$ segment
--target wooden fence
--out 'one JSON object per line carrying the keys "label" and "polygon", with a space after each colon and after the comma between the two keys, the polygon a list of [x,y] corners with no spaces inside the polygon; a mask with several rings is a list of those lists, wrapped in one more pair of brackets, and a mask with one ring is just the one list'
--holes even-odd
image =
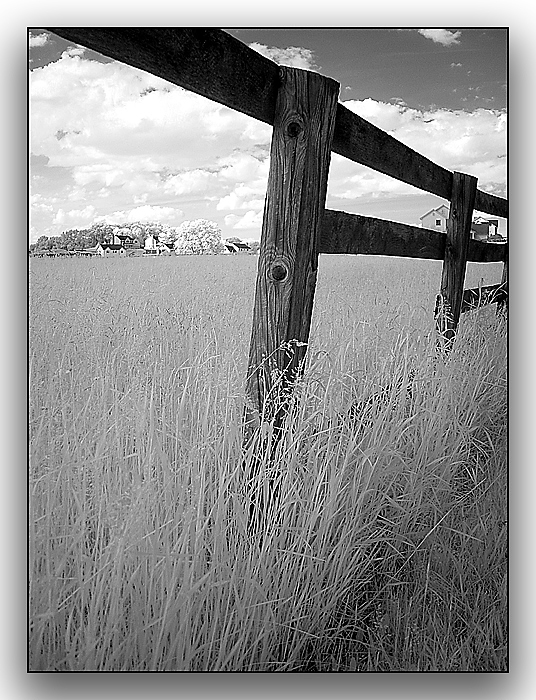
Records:
{"label": "wooden fence", "polygon": [[[507,245],[488,244],[470,239],[473,210],[504,218],[508,216],[508,201],[477,189],[476,177],[447,170],[408,147],[338,103],[339,84],[332,79],[309,71],[279,66],[220,29],[162,28],[49,28],[57,35],[127,64],[146,71],[273,126],[269,174],[262,229],[246,391],[251,424],[281,415],[287,393],[304,362],[309,335],[319,253],[386,255],[444,260],[442,278],[436,308],[436,318],[441,337],[451,344],[461,313],[484,303],[496,302],[504,307],[507,296]],[[446,234],[390,221],[324,209],[331,151],[451,202]],[[467,262],[504,262],[502,284],[473,290],[463,290]]]}

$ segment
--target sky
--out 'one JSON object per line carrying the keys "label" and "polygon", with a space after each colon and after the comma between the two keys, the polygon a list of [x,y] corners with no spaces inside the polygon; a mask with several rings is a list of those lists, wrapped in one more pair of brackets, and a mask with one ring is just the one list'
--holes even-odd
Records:
{"label": "sky", "polygon": [[[146,220],[178,227],[183,221],[202,218],[218,223],[224,237],[259,240],[269,166],[271,127],[149,74],[84,49],[40,28],[29,30],[30,243],[42,235],[53,236],[71,228],[86,228],[97,222],[119,224]],[[479,189],[507,197],[507,29],[448,28],[424,29],[223,29],[277,63],[320,72],[340,82],[340,100],[346,107],[445,168],[477,176]],[[421,216],[444,201],[332,153],[326,204],[328,208],[419,225]],[[506,234],[506,221],[499,220],[499,232]]]}

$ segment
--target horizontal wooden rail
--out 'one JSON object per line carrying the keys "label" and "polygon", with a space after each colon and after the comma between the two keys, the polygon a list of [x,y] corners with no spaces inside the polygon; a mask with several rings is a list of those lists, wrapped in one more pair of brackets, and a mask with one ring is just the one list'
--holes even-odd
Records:
{"label": "horizontal wooden rail", "polygon": [[505,302],[507,295],[507,287],[504,283],[477,288],[464,290],[461,311],[463,313],[480,307],[488,304]]}
{"label": "horizontal wooden rail", "polygon": [[[48,28],[59,36],[127,64],[146,71],[273,126],[276,98],[280,82],[279,66],[220,29],[110,27],[88,28]],[[452,173],[397,140],[339,103],[337,107],[332,150],[349,159],[418,188],[450,201],[452,190]],[[508,201],[477,190],[475,209],[486,214],[508,218]]]}
{"label": "horizontal wooden rail", "polygon": [[351,111],[343,105],[339,103],[333,145],[333,150],[340,155],[413,186],[449,200],[452,188],[452,173],[413,150],[385,132]]}
{"label": "horizontal wooden rail", "polygon": [[273,126],[279,79],[279,68],[277,64],[260,54],[229,34],[219,29],[111,27],[87,28],[64,27],[49,29],[62,37],[120,61],[158,76],[170,82],[269,124]]}
{"label": "horizontal wooden rail", "polygon": [[508,200],[489,194],[477,189],[475,199],[474,209],[477,211],[504,218],[508,218]]}
{"label": "horizontal wooden rail", "polygon": [[483,263],[492,262],[504,262],[507,255],[508,244],[499,244],[487,243],[471,239],[469,242],[467,262],[474,262]]}
{"label": "horizontal wooden rail", "polygon": [[[324,213],[320,234],[319,253],[378,255],[443,260],[445,253],[446,235],[440,232],[386,220],[327,209]],[[472,240],[469,243],[468,260],[472,262],[504,262],[507,245],[493,244]]]}

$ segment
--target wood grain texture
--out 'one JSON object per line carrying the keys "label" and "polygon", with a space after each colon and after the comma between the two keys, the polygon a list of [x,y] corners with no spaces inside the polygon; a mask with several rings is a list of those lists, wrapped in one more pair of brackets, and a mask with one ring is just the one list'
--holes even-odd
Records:
{"label": "wood grain texture", "polygon": [[483,213],[508,219],[508,200],[488,193],[483,192],[477,189],[475,200],[475,210]]}
{"label": "wood grain texture", "polygon": [[500,244],[488,243],[472,239],[469,241],[467,261],[470,262],[479,262],[483,263],[490,262],[503,262],[507,255],[508,247],[508,243]]}
{"label": "wood grain texture", "polygon": [[445,254],[442,273],[439,309],[436,320],[438,329],[442,337],[449,343],[454,339],[461,311],[469,243],[471,234],[471,225],[476,191],[477,177],[455,172],[453,176],[453,188],[451,198],[450,214],[447,223]]}
{"label": "wood grain texture", "polygon": [[[278,65],[220,29],[108,27],[90,28],[63,27],[48,29],[57,35],[127,64],[151,73],[180,86],[269,124],[273,124],[279,80]],[[339,103],[337,107],[332,149],[338,154],[418,188],[449,200],[452,189],[452,172],[436,164],[357,115]],[[479,211],[492,215],[508,218],[508,201],[478,190],[475,207]]]}
{"label": "wood grain texture", "polygon": [[[504,262],[501,284],[507,291],[508,289],[508,247],[506,247]],[[506,313],[508,306],[508,293],[502,297],[502,298],[498,300],[497,310],[497,314]]]}
{"label": "wood grain texture", "polygon": [[499,284],[464,290],[461,311],[463,313],[480,307],[488,304],[502,302],[507,296],[507,286],[503,283]]}
{"label": "wood grain texture", "polygon": [[272,139],[270,166],[261,237],[246,392],[248,408],[270,420],[278,410],[287,390],[298,374],[308,342],[318,263],[318,240],[325,199],[339,84],[318,74],[297,69],[280,67],[280,81]]}
{"label": "wood grain texture", "polygon": [[339,154],[378,171],[448,200],[452,189],[452,173],[431,161],[357,115],[342,105],[339,105],[332,149]]}
{"label": "wood grain texture", "polygon": [[[326,209],[323,214],[318,252],[329,254],[348,254],[377,255],[444,260],[446,237],[444,233],[428,229],[376,218]],[[506,246],[490,244],[470,239],[468,251],[468,262],[499,262],[504,260]]]}
{"label": "wood grain texture", "polygon": [[325,210],[322,222],[319,249],[321,253],[360,254],[394,256],[442,260],[444,256],[445,242],[445,235],[438,232],[386,220],[338,211]]}

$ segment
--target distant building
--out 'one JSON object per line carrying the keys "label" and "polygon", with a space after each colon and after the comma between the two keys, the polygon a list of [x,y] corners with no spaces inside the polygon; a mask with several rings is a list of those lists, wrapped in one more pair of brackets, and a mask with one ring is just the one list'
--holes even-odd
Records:
{"label": "distant building", "polygon": [[488,237],[487,242],[493,243],[497,243],[501,244],[502,243],[506,243],[507,241],[506,237],[503,236],[499,234],[493,234]]}
{"label": "distant building", "polygon": [[[489,242],[505,242],[504,238],[498,234],[498,219],[489,219],[480,217],[474,217],[471,226],[471,237],[475,240]],[[449,214],[449,207],[446,205],[442,205],[429,211],[420,217],[421,227],[446,233]]]}
{"label": "distant building", "polygon": [[446,205],[440,205],[439,207],[432,209],[422,216],[420,217],[421,227],[446,233],[447,227],[447,222],[449,215],[449,207]]}
{"label": "distant building", "polygon": [[164,242],[160,242],[158,236],[152,235],[154,234],[149,234],[145,240],[144,245],[144,255],[169,255],[173,250],[173,246]]}
{"label": "distant building", "polygon": [[99,254],[104,257],[126,257],[126,251],[123,245],[119,244],[109,244],[105,243],[101,244],[97,244],[97,249]]}
{"label": "distant building", "polygon": [[231,241],[223,241],[223,244],[226,249],[228,253],[237,253],[246,252],[251,250],[250,246],[245,243],[236,240]]}
{"label": "distant building", "polygon": [[498,220],[494,219],[486,219],[483,217],[474,217],[471,227],[472,236],[475,240],[488,241],[493,236],[494,238],[497,234],[498,226]]}
{"label": "distant building", "polygon": [[87,257],[101,255],[103,254],[102,244],[98,243],[94,246],[89,248],[82,249],[78,249],[77,252],[78,255]]}
{"label": "distant building", "polygon": [[121,233],[121,231],[126,231],[126,229],[120,229],[119,232],[115,232],[113,235],[113,244],[122,245],[126,249],[139,248],[140,246],[136,238],[128,233]]}
{"label": "distant building", "polygon": [[150,255],[158,255],[157,241],[158,239],[154,235],[150,234],[146,238],[144,242],[144,248],[145,254]]}

